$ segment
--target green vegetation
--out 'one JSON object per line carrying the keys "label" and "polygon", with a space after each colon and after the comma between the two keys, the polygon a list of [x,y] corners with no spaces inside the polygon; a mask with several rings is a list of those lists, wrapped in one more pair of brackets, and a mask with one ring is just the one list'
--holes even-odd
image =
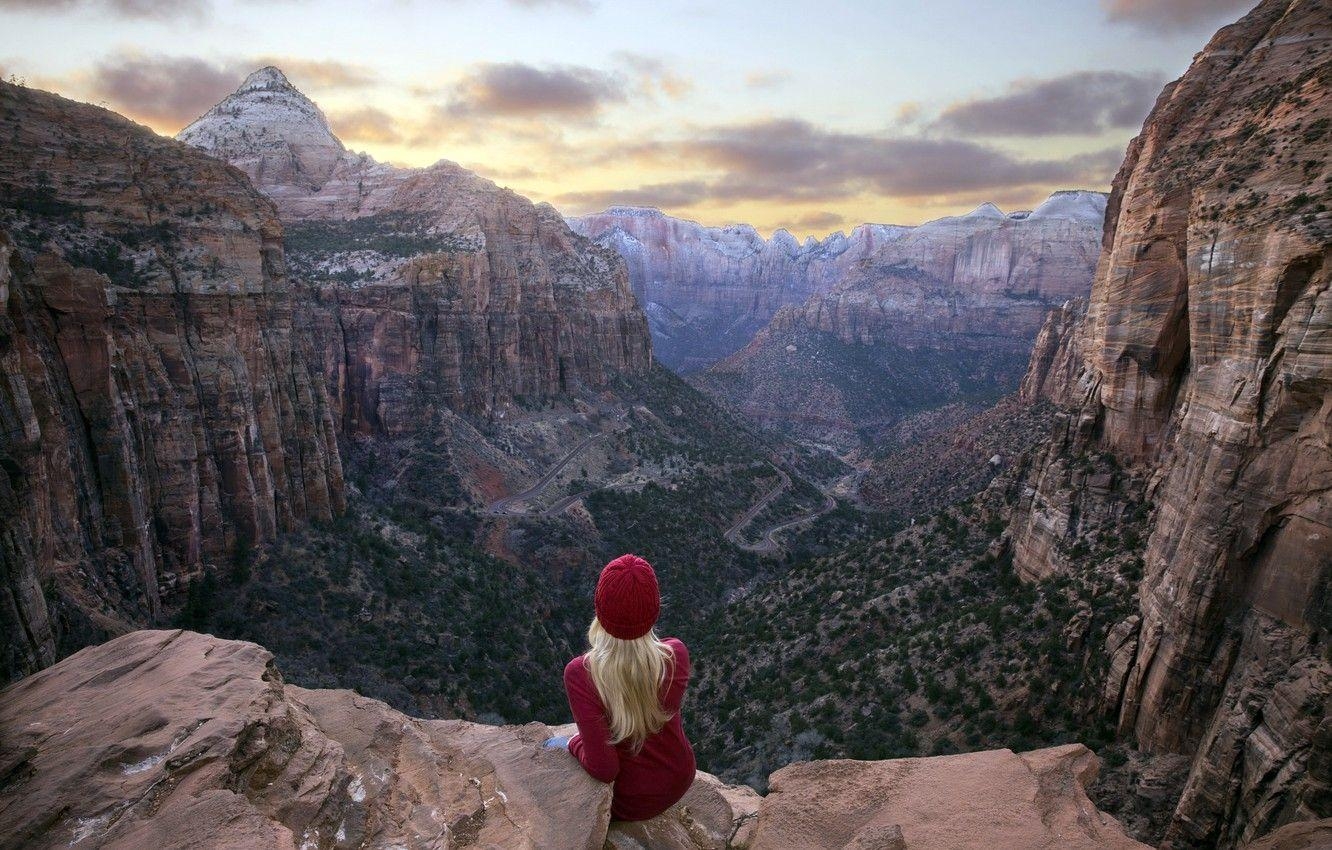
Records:
{"label": "green vegetation", "polygon": [[733,780],[762,784],[769,772],[792,760],[830,757],[889,758],[1007,747],[1017,750],[1077,740],[1096,747],[1111,741],[1112,730],[1099,711],[1106,660],[1102,648],[1109,629],[1130,613],[1141,563],[1131,545],[1145,524],[1146,512],[1139,501],[1127,504],[1112,527],[1094,529],[1072,552],[1073,571],[1042,582],[1020,582],[1007,555],[994,556],[991,545],[1006,523],[990,521],[1002,507],[973,500],[953,506],[892,535],[862,538],[823,557],[798,562],[782,575],[762,581],[720,613],[696,649],[698,673],[691,724],[701,767]]}

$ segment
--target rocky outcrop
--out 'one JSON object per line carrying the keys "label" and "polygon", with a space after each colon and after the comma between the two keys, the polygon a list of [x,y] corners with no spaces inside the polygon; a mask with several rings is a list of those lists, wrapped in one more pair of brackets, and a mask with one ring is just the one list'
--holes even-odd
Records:
{"label": "rocky outcrop", "polygon": [[348,151],[332,133],[318,107],[292,86],[278,69],[269,67],[251,74],[237,91],[180,132],[179,139],[241,168],[276,205],[287,230],[287,252],[294,276],[313,287],[312,310],[325,371],[343,425],[348,432],[405,434],[427,423],[434,408],[483,417],[501,413],[510,405],[572,392],[582,386],[601,387],[616,375],[645,373],[652,358],[646,321],[631,292],[619,257],[574,234],[551,206],[534,204],[448,161],[423,169],[397,168]]}
{"label": "rocky outcrop", "polygon": [[767,799],[702,773],[682,802],[652,822],[609,824],[610,786],[592,780],[565,751],[542,749],[541,742],[555,730],[538,723],[508,727],[413,719],[350,691],[303,689],[285,685],[268,652],[257,645],[183,631],[140,631],[80,652],[0,692],[0,847],[215,848],[485,847],[686,850],[787,847],[938,848],[1136,848],[1114,821],[1091,806],[1082,788],[1096,769],[1096,758],[1078,744],[1016,755],[1006,750],[947,757],[878,762],[826,761],[791,766],[777,773]]}
{"label": "rocky outcrop", "polygon": [[1073,744],[1018,754],[1002,750],[930,758],[871,761],[833,760],[795,764],[775,772],[760,810],[752,847],[756,850],[779,850],[783,848],[883,850],[978,847],[1024,850],[1028,848],[1147,848],[1125,835],[1121,826],[1112,818],[1095,810],[1083,788],[1095,778],[1099,760],[1084,746]]}
{"label": "rocky outcrop", "polygon": [[989,203],[967,215],[944,218],[915,227],[869,224],[802,245],[782,229],[766,241],[748,224],[711,229],[649,209],[617,207],[601,213],[568,219],[575,230],[618,252],[626,260],[634,290],[647,310],[659,356],[678,371],[700,370],[744,347],[784,307],[804,308],[786,318],[858,343],[887,342],[911,346],[948,344],[945,338],[955,336],[967,347],[1012,338],[1023,354],[1049,308],[1067,298],[1086,295],[1095,265],[1106,201],[1100,192],[1056,192],[1034,211],[1006,215]]}
{"label": "rocky outcrop", "polygon": [[308,520],[329,519],[343,508],[343,482],[332,408],[286,277],[279,224],[272,206],[235,170],[101,109],[13,85],[0,84],[0,129],[10,141],[0,149],[0,289],[6,309],[0,321],[0,572],[1,678],[37,669],[72,648],[160,616],[163,596],[203,569],[222,569],[235,554]]}
{"label": "rocky outcrop", "polygon": [[1077,525],[1059,519],[1084,497],[1072,475],[1077,456],[1104,451],[1146,477],[1155,512],[1145,545],[1140,614],[1120,630],[1107,693],[1122,734],[1149,752],[1196,753],[1189,780],[1165,839],[1165,847],[1232,847],[1289,821],[1332,814],[1327,746],[1332,731],[1328,591],[1332,570],[1332,214],[1326,206],[1332,162],[1332,8],[1326,0],[1265,0],[1241,21],[1220,31],[1180,80],[1166,87],[1116,178],[1107,216],[1107,237],[1084,321],[1061,319],[1063,341],[1040,347],[1024,389],[1071,407],[1023,497],[1012,527],[1016,566],[1031,577],[1066,568],[1047,554]]}

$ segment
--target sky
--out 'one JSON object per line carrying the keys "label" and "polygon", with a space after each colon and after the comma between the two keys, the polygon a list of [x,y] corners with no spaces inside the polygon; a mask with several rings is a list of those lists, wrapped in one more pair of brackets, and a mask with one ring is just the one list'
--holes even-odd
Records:
{"label": "sky", "polygon": [[273,63],[321,107],[346,146],[396,164],[419,166],[447,158],[571,215],[619,204],[646,205],[712,225],[747,221],[766,233],[783,226],[802,238],[872,222],[913,224],[994,202],[1006,210],[1029,208],[1057,188],[1107,189],[1124,151],[1165,82],[1179,76],[1219,25],[1238,19],[1254,0],[823,0],[733,0],[720,2],[607,0],[0,0],[0,76],[113,109],[171,136],[238,86],[248,72]]}

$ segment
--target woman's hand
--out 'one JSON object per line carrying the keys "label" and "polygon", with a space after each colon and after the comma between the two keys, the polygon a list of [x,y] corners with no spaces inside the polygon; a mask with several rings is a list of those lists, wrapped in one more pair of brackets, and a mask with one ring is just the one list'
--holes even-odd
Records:
{"label": "woman's hand", "polygon": [[556,736],[548,739],[544,742],[544,748],[549,749],[567,749],[569,744],[570,736]]}

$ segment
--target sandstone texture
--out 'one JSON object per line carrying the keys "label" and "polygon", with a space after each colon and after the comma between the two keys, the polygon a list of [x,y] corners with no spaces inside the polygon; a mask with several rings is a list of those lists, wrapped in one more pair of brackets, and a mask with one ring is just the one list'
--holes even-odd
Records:
{"label": "sandstone texture", "polygon": [[1147,751],[1196,754],[1164,847],[1234,847],[1287,822],[1332,815],[1332,794],[1328,593],[1332,570],[1332,194],[1332,5],[1324,0],[1268,0],[1214,37],[1183,77],[1165,88],[1115,180],[1106,221],[1106,241],[1084,320],[1061,313],[1043,331],[1023,392],[1066,406],[1043,458],[1037,463],[1011,528],[1015,566],[1033,578],[1067,568],[1066,547],[1098,500],[1075,477],[1080,457],[1103,452],[1144,478],[1154,510],[1145,548],[1139,613],[1116,632],[1106,696],[1123,735]]}
{"label": "sandstone texture", "polygon": [[5,783],[0,800],[0,847],[41,847],[428,847],[601,848],[609,816],[610,787],[589,778],[566,753],[540,747],[551,730],[545,726],[488,727],[457,721],[417,721],[349,691],[311,691],[285,686],[262,647],[188,632],[142,631],[87,649],[6,689],[0,704]]}
{"label": "sandstone texture", "polygon": [[0,84],[0,130],[9,141],[0,150],[0,363],[0,627],[3,637],[0,678],[34,670],[73,648],[122,629],[126,622],[152,623],[161,611],[161,597],[201,570],[225,564],[232,555],[307,520],[326,520],[343,509],[343,480],[333,410],[286,274],[276,211],[239,172],[104,110],[12,85]]}
{"label": "sandstone texture", "polygon": [[180,132],[178,139],[239,167],[276,205],[287,230],[287,253],[295,276],[312,289],[310,303],[327,380],[347,432],[404,434],[427,422],[433,407],[488,417],[514,404],[605,384],[618,374],[642,374],[652,362],[647,325],[618,256],[573,233],[550,205],[537,205],[446,160],[424,169],[397,168],[345,150],[316,105],[294,88],[278,69],[269,67],[251,74],[237,91]]}
{"label": "sandstone texture", "polygon": [[659,358],[681,372],[699,371],[743,348],[775,315],[784,314],[780,327],[796,320],[849,341],[946,347],[955,337],[961,347],[988,347],[1012,339],[1023,355],[1050,307],[1088,292],[1100,244],[1106,197],[1098,192],[1057,192],[1033,211],[1005,214],[989,203],[964,216],[948,217],[915,227],[869,224],[801,244],[784,229],[765,240],[751,226],[707,227],[650,209],[625,207],[568,219],[573,228],[624,257],[633,288],[647,312]]}
{"label": "sandstone texture", "polygon": [[826,760],[792,765],[775,772],[760,810],[752,847],[756,850],[856,848],[860,850],[962,850],[966,848],[1002,848],[1012,850],[1031,848],[1146,848],[1126,835],[1116,820],[1099,812],[1086,796],[1084,786],[1095,778],[1098,761],[1086,747],[1075,744],[1018,754],[999,750],[940,757],[881,761]]}
{"label": "sandstone texture", "polygon": [[702,773],[684,799],[661,817],[642,823],[609,823],[610,786],[592,780],[565,751],[542,749],[541,742],[556,730],[541,724],[499,727],[457,721],[413,719],[349,690],[304,690],[284,684],[266,649],[185,631],[138,631],[82,651],[0,691],[0,847],[215,848],[482,847],[609,850],[715,850],[756,847],[965,848],[1141,848],[1087,801],[1082,785],[1096,772],[1096,757],[1076,744],[1017,755],[1005,750],[948,757],[879,762],[831,761],[794,765],[776,773],[768,798]]}

